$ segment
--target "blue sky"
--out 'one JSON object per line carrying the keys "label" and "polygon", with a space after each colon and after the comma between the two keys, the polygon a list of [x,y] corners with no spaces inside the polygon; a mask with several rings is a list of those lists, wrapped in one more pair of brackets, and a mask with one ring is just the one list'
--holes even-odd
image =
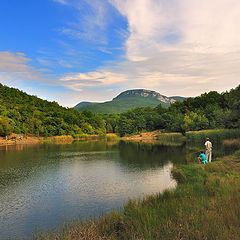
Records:
{"label": "blue sky", "polygon": [[43,0],[39,1],[29,0],[0,0],[0,82],[9,86],[13,86],[45,99],[54,100],[65,106],[73,106],[80,101],[104,101],[110,99],[123,90],[134,88],[145,88],[155,90],[166,95],[195,96],[203,92],[212,90],[223,91],[239,85],[240,43],[240,36],[238,32],[238,23],[240,19],[240,3],[236,0],[201,0],[90,0]]}

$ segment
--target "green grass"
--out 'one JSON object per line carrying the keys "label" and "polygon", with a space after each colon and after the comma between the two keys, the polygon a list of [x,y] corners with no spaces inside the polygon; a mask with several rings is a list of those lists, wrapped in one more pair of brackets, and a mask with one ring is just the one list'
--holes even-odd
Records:
{"label": "green grass", "polygon": [[205,166],[196,164],[184,165],[174,169],[172,173],[179,183],[178,187],[173,191],[167,191],[162,194],[147,197],[143,200],[131,200],[125,206],[122,212],[109,214],[99,219],[85,223],[79,223],[68,227],[58,234],[49,234],[41,237],[40,239],[119,239],[123,240],[138,239],[160,239],[168,240],[181,239],[205,239],[234,240],[240,239],[240,168],[239,151],[233,156],[229,156]]}
{"label": "green grass", "polygon": [[224,140],[228,139],[232,139],[239,138],[240,134],[240,129],[215,129],[211,130],[193,131],[187,132],[186,137],[187,135],[188,142],[195,142],[204,141],[207,137],[214,141],[218,142],[222,142]]}
{"label": "green grass", "polygon": [[161,133],[157,136],[157,140],[158,142],[163,144],[164,145],[168,145],[172,146],[182,144],[186,141],[186,137],[184,136],[180,133]]}
{"label": "green grass", "polygon": [[109,141],[119,141],[120,139],[120,137],[116,134],[112,133],[108,133],[107,135],[106,133],[106,140]]}

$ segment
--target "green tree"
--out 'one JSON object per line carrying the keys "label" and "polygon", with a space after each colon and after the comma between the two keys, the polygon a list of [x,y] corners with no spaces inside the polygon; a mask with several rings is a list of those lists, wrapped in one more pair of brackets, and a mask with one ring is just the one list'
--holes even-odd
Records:
{"label": "green tree", "polygon": [[3,137],[10,135],[12,133],[14,126],[14,124],[12,120],[7,117],[1,116],[0,117],[0,136],[4,136]]}
{"label": "green tree", "polygon": [[199,130],[206,129],[208,126],[208,120],[205,116],[205,115],[198,113],[192,112],[188,112],[190,113],[185,114],[184,119],[183,128],[185,131],[194,130]]}
{"label": "green tree", "polygon": [[127,117],[128,116],[122,115],[121,115],[119,120],[118,123],[118,132],[121,137],[127,134],[131,134],[136,132],[136,129],[134,124],[134,120]]}

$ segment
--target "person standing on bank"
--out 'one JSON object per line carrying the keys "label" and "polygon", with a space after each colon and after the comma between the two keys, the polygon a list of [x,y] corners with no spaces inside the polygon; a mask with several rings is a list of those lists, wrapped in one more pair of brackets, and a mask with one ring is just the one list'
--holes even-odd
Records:
{"label": "person standing on bank", "polygon": [[209,138],[206,138],[205,146],[206,148],[206,157],[209,163],[212,161],[212,144]]}

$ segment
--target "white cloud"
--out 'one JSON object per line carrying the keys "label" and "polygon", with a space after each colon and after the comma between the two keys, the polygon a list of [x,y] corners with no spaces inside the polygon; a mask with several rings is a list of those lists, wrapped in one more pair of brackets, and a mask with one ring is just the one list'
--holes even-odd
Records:
{"label": "white cloud", "polygon": [[3,83],[7,83],[10,81],[31,80],[39,80],[41,79],[40,72],[33,68],[30,64],[31,59],[27,58],[24,54],[19,52],[15,53],[9,52],[0,52],[0,81]]}
{"label": "white cloud", "polygon": [[[238,33],[238,23],[240,19],[240,2],[236,0],[201,0],[172,0],[168,1],[162,0],[111,0],[112,4],[128,19],[130,36],[126,43],[127,55],[130,60],[136,55],[138,57],[152,57],[153,52],[158,53],[167,50],[181,50],[193,52],[215,52],[228,52],[240,47],[240,36]],[[176,38],[175,44],[168,43],[169,38]]]}
{"label": "white cloud", "polygon": [[[72,22],[68,22],[68,25],[59,30],[61,33],[70,37],[76,39],[82,40],[101,45],[107,45],[107,38],[105,35],[105,30],[111,20],[109,16],[109,10],[108,12],[109,5],[108,1],[104,0],[103,1],[95,0],[80,0],[82,1],[74,0],[64,0],[65,5],[67,5],[76,11],[75,18]],[[62,2],[62,0],[54,0],[58,1]]]}
{"label": "white cloud", "polygon": [[25,72],[29,71],[29,69],[28,62],[31,60],[22,53],[18,53],[4,52],[0,52],[0,71],[3,72],[7,72],[11,71],[18,72]]}
{"label": "white cloud", "polygon": [[[65,74],[55,79],[55,83],[77,91],[82,91],[80,97],[77,92],[73,94],[78,101],[85,100],[87,95],[89,100],[106,100],[112,97],[118,92],[131,88],[146,88],[155,90],[165,95],[178,95],[191,96],[198,95],[203,92],[212,90],[225,91],[239,84],[240,67],[240,34],[238,30],[240,19],[240,1],[235,0],[128,0],[108,0],[126,19],[128,23],[128,30],[121,32],[126,40],[124,44],[125,58],[117,62],[111,62],[99,67],[94,71]],[[74,0],[54,0],[60,3],[74,7],[78,12],[77,19],[62,30],[66,34],[78,39],[88,40],[90,44],[95,41],[100,45],[92,44],[98,49],[109,52],[106,43],[107,39],[104,33],[110,22],[115,20],[108,13],[109,7],[107,1],[91,0],[78,1]],[[30,60],[24,55],[20,53],[0,53],[0,71],[5,71],[23,74],[30,78],[34,70],[29,65]],[[64,60],[61,64],[67,66],[72,67]]]}
{"label": "white cloud", "polygon": [[125,74],[116,73],[105,71],[95,71],[97,72],[79,73],[67,74],[61,77],[59,80],[62,85],[68,88],[78,91],[82,91],[82,89],[90,87],[95,87],[99,88],[99,90],[105,86],[107,86],[120,83],[127,81],[127,78],[123,75]]}
{"label": "white cloud", "polygon": [[68,1],[66,0],[52,0],[55,2],[63,5],[67,5],[68,3]]}
{"label": "white cloud", "polygon": [[[143,87],[157,90],[167,95],[180,94],[187,96],[192,96],[197,95],[205,91],[216,90],[223,91],[231,88],[239,84],[240,67],[240,35],[238,29],[238,24],[240,21],[240,2],[236,0],[167,0],[111,0],[111,4],[127,19],[129,35],[125,43],[126,57],[126,61],[115,64],[112,63],[98,70],[103,71],[107,70],[113,74],[123,73],[126,79],[120,87],[132,88]],[[90,74],[90,78],[94,79],[94,74]]]}
{"label": "white cloud", "polygon": [[[72,89],[87,88],[95,82],[100,87],[103,83],[101,77],[105,79],[103,84],[111,87],[117,87],[122,90],[125,88],[135,88],[142,87],[156,90],[166,95],[177,95],[194,96],[206,91],[214,90],[223,91],[236,86],[239,82],[238,78],[240,74],[240,35],[238,29],[238,24],[240,21],[240,2],[236,0],[163,0],[110,0],[111,4],[128,20],[128,32],[125,44],[126,59],[121,62],[110,63],[90,73],[81,73],[74,75],[86,80],[80,83],[78,77],[71,79]],[[114,76],[120,76],[121,81],[114,81]],[[93,2],[97,6],[99,2]],[[75,80],[77,84],[73,84]]]}

